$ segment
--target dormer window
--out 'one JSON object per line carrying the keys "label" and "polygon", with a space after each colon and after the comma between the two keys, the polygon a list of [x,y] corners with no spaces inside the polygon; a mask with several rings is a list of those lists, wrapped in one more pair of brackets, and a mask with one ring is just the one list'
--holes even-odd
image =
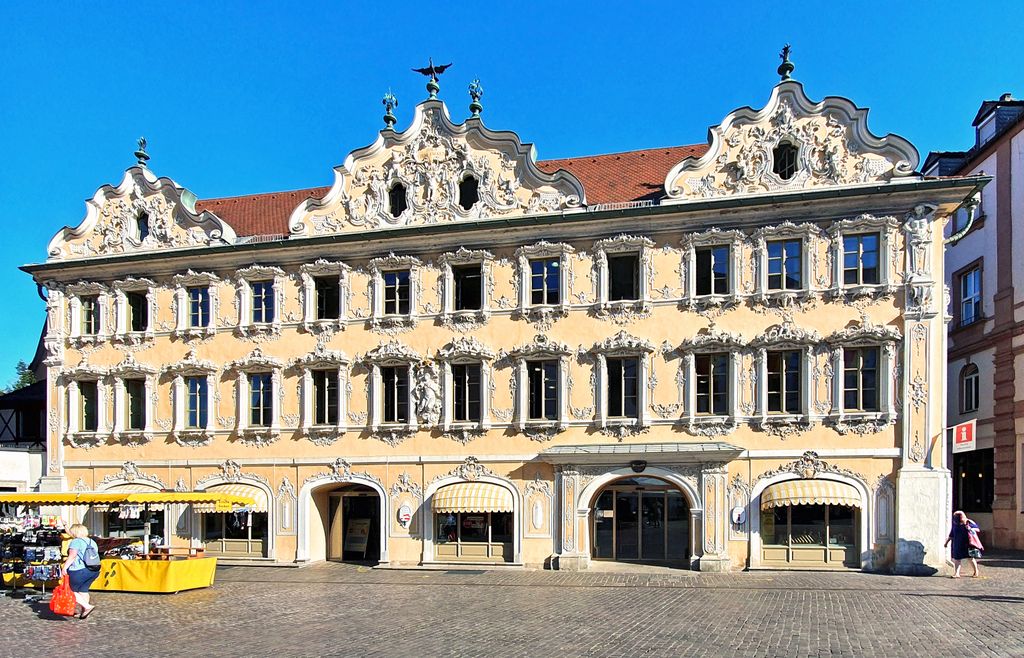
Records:
{"label": "dormer window", "polygon": [[781,142],[773,150],[773,171],[781,180],[790,180],[797,173],[797,160],[798,150],[796,146],[788,142]]}
{"label": "dormer window", "polygon": [[142,210],[136,215],[135,224],[135,229],[136,237],[139,242],[143,242],[150,234],[150,218],[148,212]]}
{"label": "dormer window", "polygon": [[469,211],[479,200],[479,182],[474,176],[468,175],[459,183],[459,204],[464,210]]}
{"label": "dormer window", "polygon": [[392,216],[397,218],[405,212],[407,208],[407,191],[405,185],[401,183],[397,183],[389,190],[389,211]]}

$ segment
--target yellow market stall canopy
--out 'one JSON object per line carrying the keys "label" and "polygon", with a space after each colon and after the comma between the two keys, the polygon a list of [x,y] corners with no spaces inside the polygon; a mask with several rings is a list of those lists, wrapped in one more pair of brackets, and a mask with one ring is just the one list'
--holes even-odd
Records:
{"label": "yellow market stall canopy", "polygon": [[219,510],[229,511],[236,507],[249,507],[257,502],[250,497],[236,494],[215,491],[199,491],[195,492],[123,492],[103,493],[81,492],[42,493],[26,492],[0,494],[0,504],[30,505],[39,506],[86,505],[135,504],[139,505],[182,504],[205,504],[214,506]]}

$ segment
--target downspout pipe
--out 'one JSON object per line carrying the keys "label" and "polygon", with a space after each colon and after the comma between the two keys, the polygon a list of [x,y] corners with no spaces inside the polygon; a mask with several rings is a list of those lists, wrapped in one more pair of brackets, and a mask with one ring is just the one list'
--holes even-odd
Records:
{"label": "downspout pipe", "polygon": [[944,245],[953,245],[965,236],[972,228],[974,223],[979,202],[978,193],[974,193],[964,201],[954,212],[953,214],[961,208],[965,208],[968,214],[968,220],[965,226],[959,231],[954,233],[944,240]]}

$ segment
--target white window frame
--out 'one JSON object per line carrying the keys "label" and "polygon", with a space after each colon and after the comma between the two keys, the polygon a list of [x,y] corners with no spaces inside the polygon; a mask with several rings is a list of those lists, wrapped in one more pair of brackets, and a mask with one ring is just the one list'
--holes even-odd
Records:
{"label": "white window frame", "polygon": [[[789,321],[767,328],[761,335],[751,342],[750,347],[755,350],[755,368],[758,375],[758,383],[756,394],[755,412],[762,427],[774,423],[800,422],[809,424],[813,417],[814,396],[813,383],[816,349],[821,341],[821,336],[812,330],[806,330]],[[769,412],[768,407],[768,372],[767,353],[778,351],[797,351],[801,353],[800,402],[800,412],[795,414],[791,413]]]}
{"label": "white window frame", "polygon": [[[66,391],[66,423],[65,440],[75,448],[90,448],[98,446],[109,433],[107,404],[109,395],[105,382],[108,374],[106,369],[86,364],[63,372],[58,378],[58,382]],[[97,428],[94,432],[81,430],[81,420],[82,414],[79,382],[95,382],[97,387]]]}
{"label": "white window frame", "polygon": [[[343,352],[328,349],[322,344],[318,344],[317,348],[311,353],[293,360],[291,366],[301,373],[301,430],[303,437],[321,445],[333,443],[339,436],[345,433],[347,429],[349,370],[350,360]],[[338,380],[337,401],[337,421],[333,424],[316,424],[314,371],[327,371],[337,373]]]}
{"label": "white window frame", "polygon": [[[959,389],[960,397],[958,406],[960,414],[966,414],[975,413],[979,410],[980,402],[980,370],[976,364],[968,363],[963,366],[959,378]],[[969,386],[971,386],[970,397],[973,398],[973,406],[968,408],[968,394]],[[967,372],[969,368],[973,368],[972,372]]]}
{"label": "white window frame", "polygon": [[[650,400],[649,383],[650,359],[655,350],[654,345],[645,339],[638,338],[621,330],[616,334],[596,344],[589,350],[596,360],[595,369],[595,401],[597,426],[603,430],[621,427],[642,428],[650,426],[650,418],[648,407]],[[608,413],[609,406],[608,393],[609,376],[607,369],[607,360],[607,358],[636,358],[638,362],[638,414],[636,419],[624,418],[609,418]]]}
{"label": "white window frame", "polygon": [[[411,256],[399,256],[391,252],[387,256],[370,260],[367,265],[371,280],[371,297],[372,309],[370,324],[372,329],[385,331],[415,327],[418,321],[417,312],[420,299],[420,274],[423,266],[420,260]],[[384,314],[384,286],[383,273],[397,270],[409,270],[410,297],[408,314]]]}
{"label": "white window frame", "polygon": [[[980,263],[959,274],[960,296],[958,326],[963,327],[977,323],[984,318],[983,311],[983,271]],[[976,293],[969,298],[964,296],[964,287],[970,275],[976,275],[977,279]],[[965,305],[969,300],[973,305],[974,313],[970,322],[965,322],[964,317],[964,311]]]}
{"label": "white window frame", "polygon": [[[818,241],[822,233],[821,229],[815,224],[805,223],[798,225],[787,221],[779,225],[761,228],[753,234],[755,258],[756,284],[755,288],[758,301],[782,300],[788,296],[794,299],[805,299],[816,288],[815,272]],[[774,242],[799,240],[801,244],[801,288],[794,290],[783,289],[779,290],[769,290],[769,259],[768,244]]]}
{"label": "white window frame", "polygon": [[[422,357],[402,343],[392,340],[371,350],[364,355],[363,360],[369,371],[369,398],[368,402],[370,430],[376,432],[383,430],[392,430],[404,432],[414,432],[418,426],[414,393],[416,377],[416,365],[422,361]],[[383,381],[381,371],[382,367],[407,367],[409,387],[407,392],[408,398],[409,422],[404,424],[398,423],[383,423],[383,402],[384,398]]]}
{"label": "white window frame", "polygon": [[[897,362],[897,349],[902,339],[901,335],[895,328],[888,326],[876,325],[863,318],[858,324],[836,332],[825,341],[832,349],[832,407],[830,419],[838,428],[845,428],[849,422],[866,422],[877,421],[887,423],[894,423],[897,417],[895,407],[896,384],[894,380]],[[879,400],[879,412],[852,412],[844,409],[844,349],[871,347],[879,348],[880,357],[878,370]]]}
{"label": "white window frame", "polygon": [[[601,317],[614,316],[622,314],[647,314],[651,312],[651,292],[653,285],[653,251],[656,244],[648,237],[622,234],[617,236],[596,241],[593,246],[593,268],[595,275],[595,313]],[[638,257],[638,299],[610,301],[609,296],[611,282],[608,261],[610,255],[634,254]]]}
{"label": "white window frame", "polygon": [[[893,255],[891,251],[900,222],[892,216],[878,217],[868,214],[864,214],[852,219],[846,219],[835,222],[830,226],[827,232],[831,239],[832,269],[832,285],[829,296],[833,298],[850,298],[890,294],[895,291],[895,281]],[[844,285],[844,237],[868,233],[879,233],[879,284],[872,284]]]}
{"label": "white window frame", "polygon": [[[194,447],[209,444],[214,438],[216,413],[214,405],[216,394],[218,369],[214,363],[204,360],[200,360],[193,349],[180,361],[164,368],[164,374],[173,377],[172,385],[173,405],[173,426],[172,435],[177,444]],[[186,424],[187,404],[187,389],[184,381],[189,377],[205,377],[207,381],[206,396],[207,415],[205,428],[188,428]]]}
{"label": "white window frame", "polygon": [[[515,253],[517,268],[519,314],[530,321],[545,321],[557,317],[567,317],[571,302],[569,298],[569,281],[572,255],[575,251],[570,245],[563,243],[551,243],[544,240],[531,245],[520,247]],[[555,259],[559,259],[560,274],[559,279],[559,304],[555,305],[544,304],[536,305],[532,303],[532,274],[530,261],[540,259]]]}
{"label": "white window frame", "polygon": [[[492,267],[494,256],[491,252],[484,250],[471,250],[461,247],[456,251],[444,253],[437,260],[441,269],[440,278],[443,308],[440,317],[442,324],[449,326],[457,324],[461,325],[476,323],[484,323],[490,318],[491,312],[490,306],[494,287]],[[481,277],[481,308],[477,310],[455,310],[455,284],[453,267],[479,265]]]}
{"label": "white window frame", "polygon": [[[685,408],[683,423],[694,433],[700,433],[701,426],[720,426],[724,428],[734,428],[741,416],[740,405],[739,373],[743,366],[743,357],[748,352],[748,348],[737,335],[712,328],[701,332],[681,344],[676,350],[682,355],[685,378],[684,390]],[[698,355],[710,354],[725,353],[729,355],[729,394],[728,411],[727,415],[697,414],[697,380],[695,358]]]}
{"label": "white window frame", "polygon": [[[302,288],[303,329],[308,332],[327,329],[344,330],[346,325],[348,313],[349,266],[341,262],[319,259],[313,263],[301,265],[299,272]],[[337,319],[317,319],[317,305],[316,278],[334,278],[338,280],[339,299],[338,304],[339,313]]]}
{"label": "white window frame", "polygon": [[[98,344],[106,341],[108,329],[108,310],[109,288],[99,283],[83,281],[67,286],[66,290],[69,312],[69,342],[74,347]],[[82,307],[81,300],[82,296],[96,296],[97,300],[99,320],[97,330],[94,334],[83,334],[81,330],[82,326]]]}
{"label": "white window frame", "polygon": [[[681,271],[685,273],[684,290],[684,305],[695,311],[709,307],[718,306],[736,301],[740,295],[740,289],[743,283],[741,273],[742,246],[745,236],[741,231],[735,230],[724,231],[714,228],[707,231],[688,235],[680,241],[683,251],[683,259]],[[729,292],[724,295],[716,294],[698,295],[696,291],[696,250],[703,248],[710,248],[728,245],[730,251]]]}
{"label": "white window frame", "polygon": [[[279,438],[281,427],[281,403],[284,392],[282,371],[284,367],[284,363],[277,358],[266,356],[258,346],[250,355],[243,359],[228,364],[227,368],[236,373],[237,409],[236,430],[243,440],[258,443],[264,443]],[[269,426],[250,426],[250,395],[249,375],[267,373],[271,374],[271,422]]]}
{"label": "white window frame", "polygon": [[[123,280],[115,281],[112,286],[114,292],[115,324],[113,338],[114,342],[120,342],[136,344],[143,340],[151,340],[155,337],[156,309],[156,283],[150,279],[129,277]],[[129,319],[130,309],[127,297],[128,293],[144,293],[146,297],[146,329],[142,331],[132,331],[129,326]]]}
{"label": "white window frame", "polygon": [[[175,327],[172,336],[187,338],[212,336],[216,334],[216,327],[218,319],[219,307],[218,287],[221,279],[210,272],[197,272],[190,270],[183,274],[175,275],[172,280],[174,287],[175,311]],[[197,287],[204,287],[208,289],[209,305],[209,324],[204,327],[194,327],[190,325],[190,302],[188,290]]]}
{"label": "white window frame", "polygon": [[[442,415],[441,422],[443,431],[459,430],[482,431],[489,429],[491,424],[490,404],[493,361],[495,353],[471,336],[457,338],[438,350],[437,360],[441,365]],[[479,365],[481,370],[481,418],[479,422],[454,421],[454,384],[452,366],[456,364]]]}
{"label": "white window frame", "polygon": [[[239,335],[246,337],[251,335],[268,334],[280,334],[284,309],[284,292],[285,272],[278,267],[253,265],[237,271],[235,283],[238,305],[238,322],[237,331]],[[272,281],[273,286],[275,309],[273,321],[268,323],[255,323],[252,319],[253,301],[251,283],[268,281]]]}
{"label": "white window frame", "polygon": [[[112,438],[123,444],[147,443],[153,439],[157,382],[156,377],[158,370],[154,367],[136,362],[133,356],[130,352],[123,362],[108,372],[113,381],[113,404],[114,418]],[[144,380],[144,427],[140,430],[126,428],[126,420],[128,412],[128,397],[125,383],[127,379]]]}
{"label": "white window frame", "polygon": [[[552,429],[562,430],[568,423],[568,397],[567,392],[569,357],[573,352],[567,344],[548,339],[543,333],[535,336],[534,342],[517,347],[507,354],[515,370],[515,389],[514,424],[519,431],[534,429]],[[529,383],[528,362],[556,360],[558,369],[557,386],[557,416],[555,420],[529,418]]]}

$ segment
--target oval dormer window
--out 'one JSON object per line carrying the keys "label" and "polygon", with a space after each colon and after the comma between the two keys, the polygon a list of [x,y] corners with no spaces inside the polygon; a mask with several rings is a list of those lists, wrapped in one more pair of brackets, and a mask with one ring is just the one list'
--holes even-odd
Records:
{"label": "oval dormer window", "polygon": [[459,205],[466,211],[470,210],[479,200],[479,182],[474,176],[470,175],[463,178],[459,185]]}
{"label": "oval dormer window", "polygon": [[135,223],[135,237],[141,244],[150,234],[150,218],[148,213],[141,209],[136,216]]}
{"label": "oval dormer window", "polygon": [[397,183],[389,190],[389,204],[390,214],[394,217],[399,217],[407,208],[407,193],[405,185],[401,183]]}
{"label": "oval dormer window", "polygon": [[794,177],[797,171],[797,161],[798,149],[794,144],[787,142],[781,142],[773,150],[773,171],[781,180],[788,180]]}

